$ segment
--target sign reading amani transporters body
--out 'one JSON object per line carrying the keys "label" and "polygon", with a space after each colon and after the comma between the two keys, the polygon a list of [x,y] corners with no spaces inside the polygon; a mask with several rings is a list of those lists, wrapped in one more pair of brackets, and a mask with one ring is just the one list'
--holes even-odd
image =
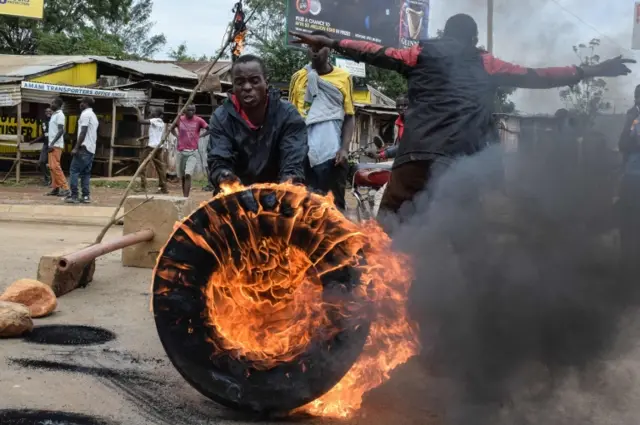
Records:
{"label": "sign reading amani transporters body", "polygon": [[41,19],[43,18],[44,6],[44,0],[0,0],[0,15],[8,15],[28,18]]}
{"label": "sign reading amani transporters body", "polygon": [[65,86],[25,81],[20,84],[23,89],[29,89],[70,95],[109,98],[126,98],[128,93],[123,91],[101,90],[81,87]]}

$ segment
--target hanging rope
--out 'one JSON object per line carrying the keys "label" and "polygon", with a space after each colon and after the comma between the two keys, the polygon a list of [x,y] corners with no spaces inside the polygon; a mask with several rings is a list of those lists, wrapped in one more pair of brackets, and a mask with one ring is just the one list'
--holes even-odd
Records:
{"label": "hanging rope", "polygon": [[241,55],[244,48],[244,42],[247,32],[247,28],[245,18],[245,14],[243,9],[242,0],[239,0],[234,6],[233,11],[234,15],[232,31],[230,33],[230,38],[233,43],[232,52],[232,61],[235,61]]}

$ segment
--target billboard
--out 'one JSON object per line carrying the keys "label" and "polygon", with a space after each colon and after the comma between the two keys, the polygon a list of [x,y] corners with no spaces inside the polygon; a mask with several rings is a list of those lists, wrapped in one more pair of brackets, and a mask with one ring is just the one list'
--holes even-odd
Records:
{"label": "billboard", "polygon": [[42,19],[44,10],[44,0],[0,0],[0,15],[7,15],[38,19]]}
{"label": "billboard", "polygon": [[315,30],[321,30],[330,34],[333,39],[350,39],[368,41],[390,47],[408,47],[427,37],[428,30],[429,0],[287,0],[287,26],[289,31],[311,32]]}

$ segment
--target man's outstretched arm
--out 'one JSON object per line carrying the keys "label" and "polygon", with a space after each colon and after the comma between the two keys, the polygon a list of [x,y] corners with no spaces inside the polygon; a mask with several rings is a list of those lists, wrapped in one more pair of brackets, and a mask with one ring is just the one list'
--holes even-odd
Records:
{"label": "man's outstretched arm", "polygon": [[626,75],[631,72],[625,65],[636,61],[618,57],[600,63],[596,65],[580,67],[576,66],[537,68],[529,68],[504,61],[495,57],[489,53],[483,53],[482,57],[485,70],[493,77],[496,85],[501,86],[535,89],[543,89],[573,85],[585,78],[602,77],[613,77]]}
{"label": "man's outstretched arm", "polygon": [[357,61],[366,63],[378,67],[404,73],[417,64],[421,48],[418,44],[410,48],[400,49],[386,47],[373,43],[365,41],[351,40],[343,40],[339,41],[320,35],[314,35],[298,32],[289,32],[295,38],[293,42],[297,44],[305,44],[320,47],[328,47],[334,50],[340,54],[351,58]]}

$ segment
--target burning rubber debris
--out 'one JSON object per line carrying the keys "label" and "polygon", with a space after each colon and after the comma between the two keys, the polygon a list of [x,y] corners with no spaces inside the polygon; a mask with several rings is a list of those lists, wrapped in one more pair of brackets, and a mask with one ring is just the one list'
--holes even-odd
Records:
{"label": "burning rubber debris", "polygon": [[248,188],[240,186],[229,187],[179,224],[161,254],[154,272],[153,307],[160,339],[174,365],[187,381],[206,396],[229,407],[260,412],[279,412],[297,409],[319,416],[349,417],[360,407],[364,394],[388,380],[391,371],[417,353],[419,349],[415,329],[408,320],[405,305],[413,271],[408,258],[391,252],[388,236],[374,223],[360,226],[346,220],[328,199],[308,192],[304,187],[288,184],[260,184]]}
{"label": "burning rubber debris", "polygon": [[56,345],[96,345],[108,342],[116,338],[116,335],[108,330],[96,327],[67,325],[47,325],[45,326],[38,326],[25,336],[25,340],[32,343]]}

